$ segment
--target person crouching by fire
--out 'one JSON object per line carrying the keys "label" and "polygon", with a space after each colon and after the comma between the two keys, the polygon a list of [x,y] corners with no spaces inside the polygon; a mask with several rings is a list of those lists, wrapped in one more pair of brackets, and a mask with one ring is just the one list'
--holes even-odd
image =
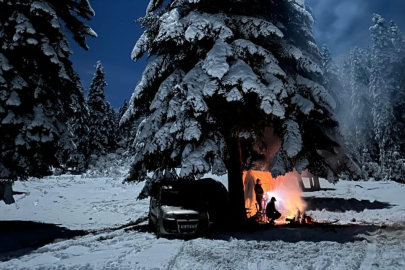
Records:
{"label": "person crouching by fire", "polygon": [[262,207],[263,201],[264,191],[262,187],[262,183],[260,179],[257,179],[256,182],[255,188],[256,200],[259,207],[259,211],[261,212],[262,211]]}
{"label": "person crouching by fire", "polygon": [[279,219],[281,217],[281,213],[277,210],[275,206],[276,198],[274,197],[273,196],[268,204],[267,203],[266,210],[266,215],[269,219],[269,223],[270,223],[274,224],[275,220]]}

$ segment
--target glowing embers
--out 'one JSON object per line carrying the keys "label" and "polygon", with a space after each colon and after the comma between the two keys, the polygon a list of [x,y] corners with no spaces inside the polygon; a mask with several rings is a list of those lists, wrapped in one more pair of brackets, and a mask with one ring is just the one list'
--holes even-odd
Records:
{"label": "glowing embers", "polygon": [[313,220],[312,217],[308,216],[304,213],[302,215],[299,211],[298,213],[294,215],[290,215],[282,219],[277,223],[275,224],[282,225],[286,224],[295,225],[309,225],[313,224]]}

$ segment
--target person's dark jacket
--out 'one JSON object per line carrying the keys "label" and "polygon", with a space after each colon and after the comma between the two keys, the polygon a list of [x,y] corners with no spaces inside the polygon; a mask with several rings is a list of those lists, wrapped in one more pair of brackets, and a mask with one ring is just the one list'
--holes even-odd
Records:
{"label": "person's dark jacket", "polygon": [[256,200],[259,206],[260,211],[262,208],[262,202],[264,194],[264,191],[261,185],[260,184],[256,184],[255,186]]}
{"label": "person's dark jacket", "polygon": [[271,201],[267,204],[266,209],[266,216],[268,217],[272,217],[276,214],[280,214],[279,213],[275,207],[275,202],[273,201]]}
{"label": "person's dark jacket", "polygon": [[264,191],[261,185],[257,184],[255,186],[255,191],[257,200],[259,201],[260,198],[260,201],[263,199]]}

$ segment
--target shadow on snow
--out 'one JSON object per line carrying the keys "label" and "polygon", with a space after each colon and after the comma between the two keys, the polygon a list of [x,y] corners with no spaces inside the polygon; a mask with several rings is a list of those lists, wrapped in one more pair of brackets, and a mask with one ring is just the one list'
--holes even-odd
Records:
{"label": "shadow on snow", "polygon": [[69,230],[69,229],[53,224],[40,223],[29,221],[0,221],[0,261],[6,260],[10,258],[22,256],[29,253],[37,248],[53,242],[58,239],[65,240],[73,238],[77,236],[82,236],[86,234],[86,232],[82,231]]}
{"label": "shadow on snow", "polygon": [[264,225],[263,229],[251,230],[247,230],[243,228],[237,228],[227,231],[223,229],[216,231],[212,231],[208,237],[209,239],[216,240],[223,240],[227,241],[233,238],[233,239],[250,241],[282,241],[290,243],[296,243],[301,241],[314,242],[320,242],[327,241],[341,243],[345,243],[364,240],[363,235],[367,235],[383,228],[378,226],[366,225],[339,225],[317,223],[304,227],[296,227],[285,225],[268,227]]}
{"label": "shadow on snow", "polygon": [[[50,224],[28,221],[0,221],[0,261],[4,261],[26,255],[30,253],[36,249],[48,244],[55,242],[57,240],[66,240],[91,234],[95,235],[107,232],[120,230],[126,228],[135,227],[141,223],[146,221],[148,217],[143,217],[122,226],[96,230],[70,230],[56,224]],[[98,240],[102,241],[102,237]]]}
{"label": "shadow on snow", "polygon": [[[234,224],[219,226],[213,226],[210,233],[205,238],[212,240],[228,240],[232,238],[240,240],[271,241],[281,241],[293,243],[304,241],[314,242],[329,241],[340,243],[344,243],[365,240],[362,236],[379,230],[381,227],[369,225],[343,225],[315,223],[304,227],[297,227],[286,225],[281,226],[253,225],[238,226]],[[92,231],[76,230],[72,230],[53,224],[40,223],[28,221],[0,221],[0,262],[25,255],[40,247],[58,240],[67,240],[72,238],[89,234],[96,234],[124,229],[126,231],[136,231],[140,233],[147,233],[147,225],[143,225],[148,217],[142,217],[135,221],[118,227]],[[307,210],[322,210],[339,212],[352,211],[360,212],[366,209],[387,209],[393,206],[392,204],[376,201],[372,202],[364,200],[333,198],[322,198],[308,197],[304,199],[308,205]]]}
{"label": "shadow on snow", "polygon": [[388,209],[394,206],[388,203],[376,201],[372,202],[367,200],[347,199],[339,198],[328,198],[310,197],[306,197],[302,199],[307,203],[306,211],[315,210],[321,210],[325,209],[326,211],[335,212],[341,212],[352,211],[361,212],[365,210],[365,209],[374,210]]}

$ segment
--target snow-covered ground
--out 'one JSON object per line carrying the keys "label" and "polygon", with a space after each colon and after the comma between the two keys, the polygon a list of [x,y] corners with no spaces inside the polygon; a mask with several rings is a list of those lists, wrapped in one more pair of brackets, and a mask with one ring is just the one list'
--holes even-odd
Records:
{"label": "snow-covered ground", "polygon": [[[321,186],[331,190],[303,193],[304,197],[355,199],[381,203],[379,209],[356,211],[333,211],[319,210],[307,212],[317,220],[330,221],[338,220],[339,224],[357,224],[343,229],[297,229],[271,228],[267,230],[252,232],[218,232],[204,238],[187,240],[175,239],[156,239],[155,235],[142,230],[120,229],[108,231],[102,230],[130,223],[146,215],[148,208],[148,200],[137,201],[136,198],[142,187],[142,183],[133,185],[122,184],[122,177],[110,178],[86,178],[65,175],[46,179],[33,179],[27,182],[17,182],[13,190],[26,193],[14,196],[18,204],[9,206],[0,203],[0,221],[13,220],[42,222],[58,224],[72,230],[99,230],[97,232],[68,240],[58,240],[34,250],[22,252],[20,256],[0,261],[0,269],[175,269],[366,269],[405,269],[405,185],[389,182],[355,182],[341,181],[335,186],[322,181]],[[365,224],[370,227],[359,227]]]}
{"label": "snow-covered ground", "polygon": [[[349,223],[362,224],[392,225],[398,223],[405,224],[405,185],[394,182],[382,182],[372,181],[364,182],[340,181],[335,185],[331,184],[326,181],[322,181],[321,185],[323,189],[336,189],[316,192],[308,192],[303,194],[304,197],[330,198],[355,199],[360,201],[364,200],[376,204],[378,203],[389,204],[389,206],[379,209],[370,210],[365,208],[362,212],[348,211],[343,212],[339,211],[332,212],[324,211],[307,211],[315,218],[321,220],[339,220],[340,225]],[[351,222],[354,218],[357,222]]]}
{"label": "snow-covered ground", "polygon": [[122,183],[123,178],[82,178],[78,176],[63,175],[65,176],[51,177],[43,179],[35,179],[25,182],[16,182],[12,189],[19,192],[24,192],[27,194],[14,196],[17,204],[7,206],[1,203],[0,214],[0,220],[26,220],[50,223],[60,224],[70,229],[83,229],[87,230],[105,228],[112,226],[125,224],[135,220],[147,213],[149,204],[148,200],[137,201],[136,199],[144,184],[130,185]]}

